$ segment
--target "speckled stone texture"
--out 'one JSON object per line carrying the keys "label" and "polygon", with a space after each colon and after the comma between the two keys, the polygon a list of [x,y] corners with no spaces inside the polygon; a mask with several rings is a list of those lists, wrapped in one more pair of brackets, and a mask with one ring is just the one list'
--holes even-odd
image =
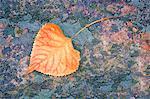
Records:
{"label": "speckled stone texture", "polygon": [[[82,99],[150,99],[150,52],[141,48],[139,39],[137,39],[133,42],[134,37],[138,38],[141,33],[150,33],[150,0],[0,0],[0,99],[54,99],[58,98],[71,99],[77,98]],[[43,24],[50,22],[59,25],[67,37],[70,37],[87,24],[94,21],[105,17],[116,16],[121,16],[121,18],[113,19],[98,23],[93,25],[82,32],[75,38],[73,40],[74,47],[81,52],[81,59],[78,71],[70,75],[63,77],[55,77],[42,74],[36,71],[25,77],[23,76],[28,65],[33,42],[38,31]]]}

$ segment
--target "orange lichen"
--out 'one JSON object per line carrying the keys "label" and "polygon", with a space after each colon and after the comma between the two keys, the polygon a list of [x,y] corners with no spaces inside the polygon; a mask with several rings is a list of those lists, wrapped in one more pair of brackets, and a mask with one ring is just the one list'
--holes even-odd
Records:
{"label": "orange lichen", "polygon": [[141,47],[142,48],[148,51],[150,51],[150,33],[144,33],[140,36],[142,36],[141,39],[142,42]]}
{"label": "orange lichen", "polygon": [[137,40],[136,35],[133,39],[133,40],[135,43],[138,42],[140,43],[140,46],[143,50],[150,51],[150,33],[141,33],[139,36],[141,37],[138,39]]}

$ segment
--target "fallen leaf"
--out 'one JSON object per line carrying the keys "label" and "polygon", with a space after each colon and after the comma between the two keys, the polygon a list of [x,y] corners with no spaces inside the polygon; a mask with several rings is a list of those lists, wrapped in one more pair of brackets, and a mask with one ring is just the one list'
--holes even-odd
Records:
{"label": "fallen leaf", "polygon": [[56,76],[64,76],[70,74],[74,72],[78,69],[80,58],[80,52],[74,49],[72,43],[72,39],[82,32],[87,28],[96,23],[107,20],[115,18],[121,17],[123,16],[116,16],[118,17],[113,17],[103,18],[90,23],[86,25],[82,28],[70,38],[65,37],[65,36],[60,28],[60,27],[55,24],[50,23],[46,24],[40,29],[34,42],[30,59],[30,64],[28,68],[27,74],[28,74],[35,70],[41,72],[41,73]]}
{"label": "fallen leaf", "polygon": [[70,74],[74,72],[78,69],[80,58],[80,52],[74,49],[72,43],[72,39],[70,38],[65,37],[65,36],[62,31],[57,25],[50,23],[46,24],[39,30],[34,42],[30,59],[30,65],[29,65],[27,73],[30,73],[35,70],[44,74],[46,74],[54,76],[64,76]]}

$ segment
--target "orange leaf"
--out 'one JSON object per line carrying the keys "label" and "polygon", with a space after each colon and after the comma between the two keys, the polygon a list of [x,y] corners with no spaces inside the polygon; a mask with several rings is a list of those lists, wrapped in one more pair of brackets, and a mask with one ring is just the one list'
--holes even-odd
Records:
{"label": "orange leaf", "polygon": [[56,76],[62,76],[70,74],[74,72],[78,69],[80,58],[80,52],[74,49],[72,43],[72,39],[65,37],[65,36],[62,31],[57,25],[50,23],[46,24],[39,30],[34,42],[30,59],[30,64],[27,72],[30,73],[35,70],[44,74],[46,74]]}
{"label": "orange leaf", "polygon": [[122,15],[120,16],[104,18],[97,20],[89,24],[88,24],[76,33],[70,38],[65,37],[65,36],[62,31],[57,25],[50,23],[43,26],[38,33],[33,45],[33,47],[30,59],[30,65],[29,65],[27,74],[30,73],[35,70],[45,74],[56,76],[62,76],[70,74],[74,72],[78,69],[80,58],[80,52],[74,49],[72,43],[72,39],[75,37],[85,29],[96,23],[107,20],[111,19],[118,18],[122,17]]}

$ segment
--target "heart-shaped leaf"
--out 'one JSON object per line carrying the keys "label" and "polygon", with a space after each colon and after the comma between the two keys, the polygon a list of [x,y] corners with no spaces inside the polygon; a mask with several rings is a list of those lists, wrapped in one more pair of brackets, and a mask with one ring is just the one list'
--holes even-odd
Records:
{"label": "heart-shaped leaf", "polygon": [[41,72],[41,73],[56,76],[62,76],[70,74],[74,72],[78,69],[80,58],[80,52],[74,49],[72,43],[72,39],[65,37],[65,36],[62,31],[57,25],[50,23],[46,24],[39,30],[34,42],[30,59],[30,64],[28,69],[28,73],[29,73],[35,70]]}

